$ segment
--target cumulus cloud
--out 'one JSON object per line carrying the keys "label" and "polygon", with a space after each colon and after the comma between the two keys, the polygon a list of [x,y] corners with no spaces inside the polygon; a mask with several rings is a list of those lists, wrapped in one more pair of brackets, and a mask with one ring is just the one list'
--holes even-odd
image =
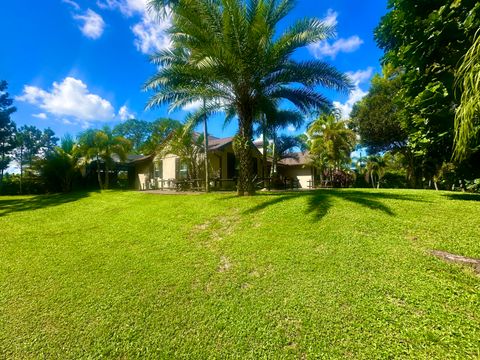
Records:
{"label": "cumulus cloud", "polygon": [[371,77],[373,73],[373,67],[369,67],[364,70],[358,70],[354,72],[347,72],[354,85],[354,89],[350,92],[347,101],[343,103],[336,101],[333,102],[333,105],[340,111],[342,119],[346,119],[349,117],[353,107],[355,103],[359,101],[368,94],[368,91],[365,91],[360,88],[360,84],[368,82]]}
{"label": "cumulus cloud", "polygon": [[98,39],[103,33],[105,27],[105,23],[102,17],[91,9],[87,9],[87,11],[82,14],[78,14],[73,16],[74,19],[80,22],[81,26],[80,27],[81,32],[87,37],[94,39]]}
{"label": "cumulus cloud", "polygon": [[15,100],[27,102],[38,107],[44,111],[57,117],[70,117],[69,121],[74,120],[81,124],[90,123],[94,121],[107,121],[112,120],[115,115],[114,109],[110,102],[102,98],[98,95],[90,93],[86,84],[80,80],[71,77],[67,77],[60,83],[54,82],[51,90],[48,91],[35,86],[25,85],[21,96],[17,96]]}
{"label": "cumulus cloud", "polygon": [[137,49],[143,53],[149,54],[159,50],[166,49],[171,46],[171,40],[166,30],[171,26],[171,17],[167,16],[161,19],[148,10],[148,0],[100,0],[96,2],[100,8],[120,11],[124,16],[129,17],[140,16],[140,21],[133,25],[131,29],[135,37],[134,44]]}
{"label": "cumulus cloud", "polygon": [[118,114],[118,115],[122,121],[124,121],[135,117],[134,113],[129,111],[128,107],[125,105],[124,105],[119,109]]}
{"label": "cumulus cloud", "polygon": [[346,39],[342,37],[331,44],[328,40],[322,41],[309,45],[308,49],[313,56],[318,59],[326,57],[329,57],[334,60],[338,53],[342,52],[345,53],[350,53],[355,51],[363,44],[363,40],[357,35],[354,35]]}
{"label": "cumulus cloud", "polygon": [[204,103],[200,100],[198,100],[193,102],[192,102],[182,107],[182,110],[189,112],[192,112],[197,110],[201,108],[203,104]]}

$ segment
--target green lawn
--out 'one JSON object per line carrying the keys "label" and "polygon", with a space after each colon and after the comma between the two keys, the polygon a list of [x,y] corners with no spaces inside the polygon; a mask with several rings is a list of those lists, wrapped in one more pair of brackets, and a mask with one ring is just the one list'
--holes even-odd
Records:
{"label": "green lawn", "polygon": [[237,198],[229,194],[159,196],[137,192],[80,193],[64,196],[0,197],[0,358],[232,358],[421,358],[480,358],[480,278],[471,269],[441,261],[427,253],[432,248],[480,259],[480,196],[428,191],[400,190],[351,190],[279,194],[265,194],[250,198]]}

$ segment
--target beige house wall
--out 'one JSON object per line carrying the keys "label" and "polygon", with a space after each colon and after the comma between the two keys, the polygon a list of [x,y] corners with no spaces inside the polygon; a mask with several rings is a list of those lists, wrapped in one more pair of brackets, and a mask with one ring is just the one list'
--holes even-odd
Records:
{"label": "beige house wall", "polygon": [[305,188],[305,189],[309,188],[309,181],[313,180],[312,170],[311,166],[306,166],[300,165],[298,166],[286,166],[282,167],[282,173],[286,176],[298,180],[301,188]]}

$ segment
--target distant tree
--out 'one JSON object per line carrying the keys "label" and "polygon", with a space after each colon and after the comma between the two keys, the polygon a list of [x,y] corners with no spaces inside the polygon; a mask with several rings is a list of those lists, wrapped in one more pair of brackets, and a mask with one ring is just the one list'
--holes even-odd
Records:
{"label": "distant tree", "polygon": [[40,155],[44,157],[54,152],[58,145],[59,138],[56,137],[54,132],[51,128],[47,127],[43,132],[41,139],[40,151]]}
{"label": "distant tree", "polygon": [[[75,154],[82,158],[81,166],[86,166],[93,161],[96,161],[97,171],[97,179],[101,190],[102,189],[108,189],[109,183],[110,170],[113,169],[115,162],[113,156],[116,155],[120,160],[125,161],[131,146],[130,141],[120,136],[115,136],[110,127],[106,126],[101,130],[88,130],[80,134],[77,146],[76,144]],[[101,174],[101,163],[104,163],[104,181],[102,181]]]}
{"label": "distant tree", "polygon": [[365,170],[365,180],[372,185],[373,188],[380,188],[380,184],[382,179],[385,174],[387,164],[385,160],[382,156],[378,155],[370,155],[367,159]]}
{"label": "distant tree", "polygon": [[372,80],[369,92],[362,100],[355,104],[350,115],[350,121],[349,126],[359,134],[360,138],[360,143],[367,148],[369,153],[374,154],[379,152],[383,152],[395,149],[398,150],[403,148],[407,145],[408,134],[404,129],[402,123],[402,111],[404,107],[398,94],[401,88],[402,82],[401,74],[396,71],[390,66],[386,65],[383,71],[383,76],[375,75]]}
{"label": "distant tree", "polygon": [[125,138],[131,142],[133,152],[140,154],[144,148],[146,144],[147,140],[149,140],[151,136],[154,124],[143,120],[133,119],[133,118],[125,121],[117,125],[113,129],[113,134],[116,136],[121,136]]}
{"label": "distant tree", "polygon": [[32,166],[38,157],[42,148],[44,138],[41,130],[34,126],[23,125],[19,128],[16,134],[16,145],[14,151],[14,159],[19,167],[20,171],[20,193],[23,193],[23,179],[26,171],[32,170]]}
{"label": "distant tree", "polygon": [[59,147],[55,147],[53,151],[49,151],[44,159],[41,160],[39,164],[39,173],[50,191],[56,191],[69,192],[72,188],[72,183],[74,178],[78,172],[78,155],[74,151],[75,144],[73,138],[67,134],[62,139]]}
{"label": "distant tree", "polygon": [[150,154],[160,150],[164,146],[165,142],[171,133],[175,132],[183,126],[179,121],[167,118],[159,118],[151,123],[151,131],[149,136],[142,147],[140,151],[144,154]]}
{"label": "distant tree", "polygon": [[9,97],[7,90],[8,85],[6,81],[2,80],[0,82],[0,186],[1,188],[4,172],[8,167],[12,158],[12,151],[16,145],[15,135],[16,127],[15,123],[11,120],[10,115],[16,111],[16,108],[12,106],[14,100]]}

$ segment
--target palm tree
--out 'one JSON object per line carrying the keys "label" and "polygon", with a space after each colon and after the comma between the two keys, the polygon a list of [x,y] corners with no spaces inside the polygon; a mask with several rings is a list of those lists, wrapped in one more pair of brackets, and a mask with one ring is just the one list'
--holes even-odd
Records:
{"label": "palm tree", "polygon": [[[78,141],[76,152],[82,155],[84,166],[92,161],[96,161],[97,169],[97,178],[99,183],[100,189],[108,189],[109,185],[109,174],[114,162],[113,155],[116,155],[121,161],[125,161],[129,150],[131,149],[131,142],[128,140],[120,136],[114,136],[110,127],[106,126],[101,130],[88,130],[81,134]],[[101,160],[104,164],[105,168],[105,174],[104,183],[102,183],[101,174]]]}
{"label": "palm tree", "polygon": [[368,157],[365,168],[365,177],[366,181],[371,183],[373,188],[380,188],[381,180],[385,174],[385,170],[387,165],[384,157],[377,155],[373,155]]}
{"label": "palm tree", "polygon": [[240,165],[238,188],[238,195],[254,194],[252,167],[251,144],[254,120],[258,114],[264,113],[264,109],[276,107],[273,101],[288,100],[302,112],[307,113],[312,110],[323,111],[331,108],[330,101],[316,91],[316,85],[342,91],[350,89],[349,79],[330,65],[318,60],[302,61],[293,60],[291,56],[295,50],[327,38],[333,34],[333,28],[316,19],[300,20],[277,37],[277,25],[294,7],[295,0],[268,1],[260,0],[151,0],[151,5],[160,12],[167,5],[172,11],[172,48],[158,52],[151,59],[159,68],[157,74],[150,78],[145,85],[145,89],[155,91],[146,107],[158,106],[168,103],[172,109],[179,108],[191,103],[205,100],[205,106],[196,112],[194,118],[201,120],[205,114],[220,112],[227,114],[227,118],[234,116],[238,119],[238,131],[234,140],[234,149]]}
{"label": "palm tree", "polygon": [[474,42],[465,55],[456,75],[457,86],[462,92],[460,105],[456,111],[455,124],[455,142],[454,155],[457,160],[462,160],[466,158],[471,150],[472,141],[474,141],[480,132],[480,30],[478,30],[475,36]]}
{"label": "palm tree", "polygon": [[350,163],[350,155],[355,146],[356,140],[356,136],[354,132],[347,127],[347,121],[338,120],[335,114],[330,114],[321,116],[310,125],[307,131],[309,152],[312,162],[322,171],[327,169],[331,177],[335,170],[341,170],[345,165]]}

